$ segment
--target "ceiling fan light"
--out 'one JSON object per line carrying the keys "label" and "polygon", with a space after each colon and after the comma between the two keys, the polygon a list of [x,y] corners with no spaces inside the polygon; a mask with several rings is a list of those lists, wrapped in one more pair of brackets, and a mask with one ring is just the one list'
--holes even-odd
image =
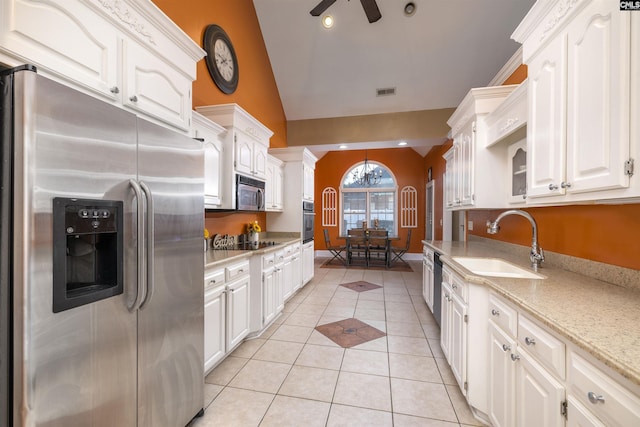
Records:
{"label": "ceiling fan light", "polygon": [[404,7],[404,14],[407,16],[412,16],[414,15],[416,10],[416,6],[414,2],[408,2]]}
{"label": "ceiling fan light", "polygon": [[325,15],[322,19],[322,23],[323,27],[328,29],[333,27],[334,23],[334,17],[333,19],[332,15]]}

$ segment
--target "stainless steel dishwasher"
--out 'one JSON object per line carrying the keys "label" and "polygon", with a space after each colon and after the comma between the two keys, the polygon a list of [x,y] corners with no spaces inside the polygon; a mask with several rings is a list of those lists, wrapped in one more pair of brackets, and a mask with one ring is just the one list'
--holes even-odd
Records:
{"label": "stainless steel dishwasher", "polygon": [[440,254],[438,252],[434,252],[434,278],[433,293],[434,291],[433,300],[433,314],[436,321],[439,326],[441,323],[441,303],[442,281],[442,272],[443,264],[440,258]]}

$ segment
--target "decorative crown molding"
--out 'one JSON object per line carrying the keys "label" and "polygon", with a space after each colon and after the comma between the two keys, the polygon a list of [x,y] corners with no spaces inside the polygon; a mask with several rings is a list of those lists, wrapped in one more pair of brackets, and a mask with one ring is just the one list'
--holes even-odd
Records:
{"label": "decorative crown molding", "polygon": [[139,21],[137,17],[135,17],[124,2],[120,0],[98,0],[101,5],[113,15],[119,19],[123,23],[131,29],[147,39],[149,43],[156,45],[157,43],[149,31],[145,28],[145,24]]}

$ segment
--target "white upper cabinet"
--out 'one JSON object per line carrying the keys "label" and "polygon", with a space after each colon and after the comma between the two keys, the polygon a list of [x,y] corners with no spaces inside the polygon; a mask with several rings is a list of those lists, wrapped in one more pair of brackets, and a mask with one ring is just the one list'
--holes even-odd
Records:
{"label": "white upper cabinet", "polygon": [[0,61],[10,66],[28,63],[34,64],[42,74],[132,111],[155,122],[186,132],[190,131],[191,109],[191,86],[196,77],[196,64],[206,53],[148,0],[96,1],[69,0],[62,2],[45,2],[33,0],[6,0],[0,4]]}
{"label": "white upper cabinet", "polygon": [[444,156],[447,160],[446,171],[446,193],[447,207],[451,209],[486,208],[501,208],[506,206],[507,187],[505,178],[507,169],[506,157],[503,148],[488,146],[486,118],[488,114],[497,108],[518,85],[506,85],[471,89],[454,113],[447,122],[452,129],[453,143],[453,151]]}
{"label": "white upper cabinet", "polygon": [[265,188],[265,211],[282,211],[284,206],[283,200],[284,184],[284,171],[283,162],[273,156],[268,155],[267,162],[267,168]]}
{"label": "white upper cabinet", "polygon": [[640,144],[637,125],[632,124],[633,110],[637,112],[638,94],[638,27],[640,20],[632,13],[620,11],[618,2],[595,0],[567,1],[538,1],[515,32],[513,38],[523,44],[523,60],[528,64],[529,102],[527,142],[528,203],[562,204],[581,201],[636,197],[640,195],[640,186],[632,175],[630,160],[637,156]]}
{"label": "white upper cabinet", "polygon": [[192,133],[192,137],[202,140],[205,156],[205,208],[220,208],[223,203],[223,181],[224,177],[223,152],[223,148],[225,129],[197,112],[193,112]]}

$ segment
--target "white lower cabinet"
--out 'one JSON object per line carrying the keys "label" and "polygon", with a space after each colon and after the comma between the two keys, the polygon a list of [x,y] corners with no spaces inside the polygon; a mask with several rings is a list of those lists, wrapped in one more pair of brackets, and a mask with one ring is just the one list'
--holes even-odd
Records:
{"label": "white lower cabinet", "polygon": [[309,282],[314,276],[314,241],[306,242],[302,247],[302,286]]}
{"label": "white lower cabinet", "polygon": [[640,425],[640,387],[632,385],[615,373],[607,370],[602,363],[574,348],[570,344],[524,314],[492,292],[489,298],[489,336],[487,393],[489,397],[489,421],[493,427],[517,426],[522,427],[623,427]]}
{"label": "white lower cabinet", "polygon": [[225,285],[210,289],[205,292],[204,323],[204,329],[205,333],[204,340],[204,369],[206,373],[217,364],[226,354],[225,332],[226,318],[226,302]]}
{"label": "white lower cabinet", "polygon": [[250,312],[249,307],[250,289],[249,260],[243,261],[205,271],[204,343],[204,367],[205,373],[209,371],[244,339],[249,333]]}
{"label": "white lower cabinet", "polygon": [[422,291],[423,297],[427,305],[433,314],[434,283],[433,258],[433,252],[425,246],[423,249],[423,268],[422,287]]}
{"label": "white lower cabinet", "polygon": [[516,367],[516,376],[515,395],[516,421],[515,425],[525,427],[562,427],[565,422],[562,409],[565,393],[564,385],[553,376],[526,351],[518,347],[517,352],[512,353]]}

